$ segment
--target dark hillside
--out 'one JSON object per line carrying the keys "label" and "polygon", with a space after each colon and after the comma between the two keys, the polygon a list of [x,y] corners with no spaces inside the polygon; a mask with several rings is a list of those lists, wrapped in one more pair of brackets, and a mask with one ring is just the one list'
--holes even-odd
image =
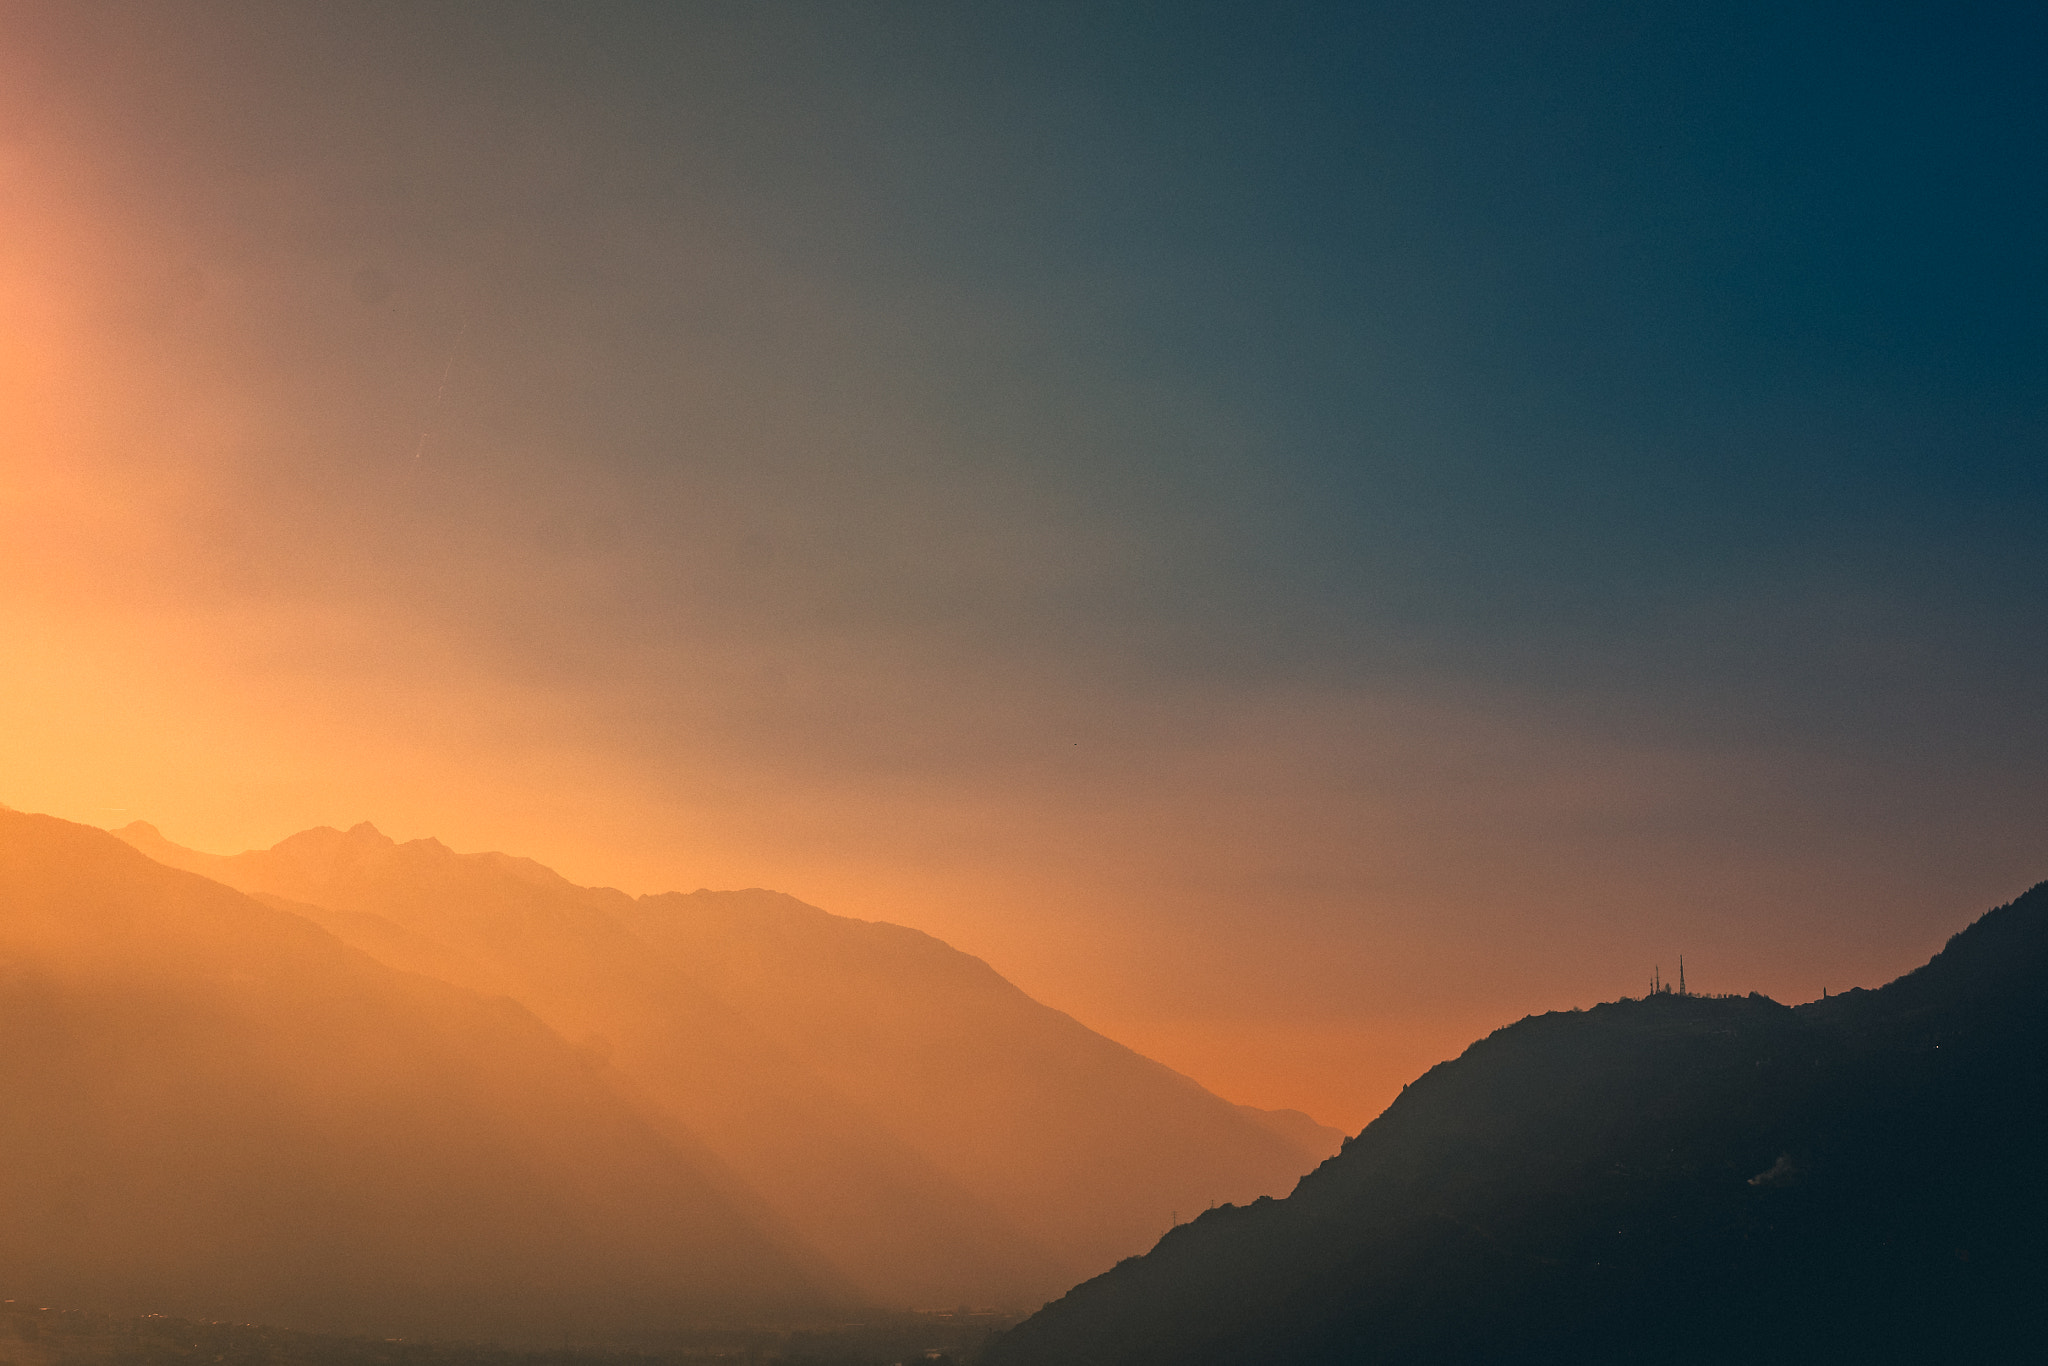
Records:
{"label": "dark hillside", "polygon": [[1555,1362],[1660,1360],[1974,1360],[2043,1340],[2048,1321],[2048,1256],[2040,1234],[2048,1208],[2048,1003],[2048,889],[2039,888],[1960,933],[1931,963],[1889,986],[1790,1009],[1765,999],[1659,996],[1522,1020],[1427,1074],[1288,1199],[1211,1212],[1028,1320],[990,1351],[992,1366],[1034,1363]]}

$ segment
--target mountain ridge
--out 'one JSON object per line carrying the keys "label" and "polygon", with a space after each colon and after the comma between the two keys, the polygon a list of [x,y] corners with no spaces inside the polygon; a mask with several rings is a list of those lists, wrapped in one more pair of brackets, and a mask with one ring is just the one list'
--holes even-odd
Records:
{"label": "mountain ridge", "polygon": [[1889,984],[1791,1008],[1762,997],[1655,996],[1530,1017],[1493,1033],[1412,1083],[1381,1116],[1284,1198],[1207,1213],[1027,1320],[990,1348],[988,1366],[1210,1366],[1268,1360],[1307,1363],[1989,1359],[2048,1330],[2048,1268],[2038,1236],[2048,1197],[2038,1155],[2048,1141],[2048,889],[2040,886],[1961,931],[1927,964]]}
{"label": "mountain ridge", "polygon": [[533,861],[502,854],[456,854],[438,841],[395,842],[370,825],[302,831],[268,849],[223,856],[185,850],[139,822],[116,833],[149,854],[268,898],[285,898],[344,938],[394,964],[521,999],[566,1037],[581,1041],[714,1151],[846,1274],[885,1304],[1035,1303],[1146,1244],[1177,1210],[1285,1190],[1327,1153],[1329,1132],[1233,1104],[1024,994],[987,963],[913,928],[840,916],[769,890],[644,894],[579,887]]}
{"label": "mountain ridge", "polygon": [[12,1292],[56,1303],[256,1319],[315,1329],[547,1340],[638,1336],[691,1320],[841,1312],[861,1301],[811,1250],[733,1199],[735,1183],[687,1134],[658,1127],[598,1076],[585,1056],[520,1004],[386,966],[310,921],[144,856],[103,832],[45,817],[0,812],[0,1091],[10,1102],[0,1117],[0,1278]]}

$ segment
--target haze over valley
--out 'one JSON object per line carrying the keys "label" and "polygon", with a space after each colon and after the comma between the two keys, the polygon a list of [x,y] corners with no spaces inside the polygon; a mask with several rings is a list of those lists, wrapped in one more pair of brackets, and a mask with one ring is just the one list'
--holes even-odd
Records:
{"label": "haze over valley", "polygon": [[[1028,998],[982,963],[912,929],[842,918],[764,890],[639,896],[574,885],[529,859],[324,827],[230,857],[187,850],[140,821],[115,832],[0,809],[0,1089],[7,1097],[0,1282],[21,1297],[110,1313],[269,1325],[248,1341],[268,1359],[324,1359],[367,1337],[802,1360],[800,1325],[852,1324],[819,1346],[860,1360],[936,1337],[1005,1363],[1152,1363],[1638,1360],[1644,1334],[1678,1333],[1671,1360],[1799,1360],[2001,1350],[2040,1331],[2047,1111],[2048,886],[1988,914],[1900,982],[1800,1006],[1657,986],[1645,997],[1522,1020],[1431,1071],[1333,1158],[1339,1136],[1301,1114],[1239,1107]],[[185,1324],[15,1317],[11,1330],[78,1361],[126,1338],[176,1354],[208,1331]]]}
{"label": "haze over valley", "polygon": [[1395,0],[0,0],[0,1366],[1527,1366],[1616,1361],[1976,1362],[2040,1354],[2043,944],[2048,816],[2048,9],[1997,3]]}
{"label": "haze over valley", "polygon": [[[45,1213],[20,1225],[7,1283],[62,1303],[193,1313],[207,1306],[300,1328],[582,1337],[874,1304],[893,1308],[1028,1307],[1148,1246],[1179,1214],[1286,1192],[1339,1139],[1304,1116],[1241,1108],[1026,997],[985,965],[911,929],[843,919],[765,890],[642,897],[574,886],[533,862],[501,854],[457,855],[431,839],[399,845],[370,828],[310,830],[268,849],[224,857],[178,848],[141,822],[110,835],[5,812],[13,1027],[44,1046],[17,1049],[14,1124],[43,1157],[15,1163],[16,1194]],[[105,1152],[90,1119],[135,1111]],[[180,1252],[194,1236],[220,1245],[220,1268]],[[76,1072],[94,1089],[67,1097],[57,1080]],[[505,1156],[454,1176],[478,1148]]]}

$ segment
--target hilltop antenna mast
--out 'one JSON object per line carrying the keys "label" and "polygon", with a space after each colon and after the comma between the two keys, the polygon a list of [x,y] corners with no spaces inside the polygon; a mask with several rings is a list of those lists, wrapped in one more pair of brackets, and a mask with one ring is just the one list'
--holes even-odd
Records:
{"label": "hilltop antenna mast", "polygon": [[1679,958],[1679,973],[1678,994],[1682,996],[1687,994],[1684,971],[1683,955],[1681,954]]}

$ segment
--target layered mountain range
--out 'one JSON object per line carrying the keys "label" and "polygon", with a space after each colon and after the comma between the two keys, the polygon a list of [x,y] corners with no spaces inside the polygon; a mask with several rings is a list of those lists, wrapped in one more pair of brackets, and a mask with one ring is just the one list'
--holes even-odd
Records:
{"label": "layered mountain range", "polygon": [[379,1332],[592,1337],[684,1316],[724,1318],[826,1312],[858,1301],[856,1291],[685,1134],[666,1128],[610,1085],[585,1055],[520,1004],[388,967],[303,918],[270,908],[218,883],[147,860],[99,830],[0,811],[0,1209],[0,1286],[32,1301]]}
{"label": "layered mountain range", "polygon": [[2040,1359],[2048,1323],[2048,884],[1979,919],[1925,966],[1887,986],[1789,1008],[1759,996],[1706,998],[1668,993],[1523,1020],[1428,1073],[1287,1198],[1209,1212],[1028,1319],[990,1349],[986,1366],[1240,1366],[1244,1363],[1963,1362]]}
{"label": "layered mountain range", "polygon": [[[1032,1298],[1097,1272],[993,1345],[986,1366],[1230,1366],[1247,1363],[1995,1360],[2048,1339],[2048,887],[1982,917],[1924,967],[1887,986],[1789,1008],[1766,999],[1666,993],[1520,1021],[1433,1070],[1279,1200],[1332,1136],[1304,1116],[1238,1108],[1024,996],[985,965],[911,929],[844,919],[764,890],[640,897],[575,886],[531,861],[322,828],[231,858],[178,848],[145,825],[106,831],[0,811],[0,1286],[44,1302],[358,1332],[647,1343],[688,1324],[840,1321],[873,1305]],[[1171,1215],[1222,1201],[1136,1257]]]}
{"label": "layered mountain range", "polygon": [[844,919],[770,891],[639,896],[575,886],[534,862],[499,854],[459,855],[430,840],[398,844],[370,828],[309,830],[270,849],[223,857],[182,849],[140,824],[111,835],[50,819],[0,811],[0,1007],[8,1018],[6,1175],[22,1214],[0,1239],[0,1278],[25,1292],[68,1304],[249,1317],[321,1328],[629,1337],[684,1321],[843,1313],[847,1305],[1031,1304],[1149,1244],[1179,1210],[1286,1191],[1338,1138],[1303,1116],[1238,1107],[1029,998],[980,961],[909,928]]}

